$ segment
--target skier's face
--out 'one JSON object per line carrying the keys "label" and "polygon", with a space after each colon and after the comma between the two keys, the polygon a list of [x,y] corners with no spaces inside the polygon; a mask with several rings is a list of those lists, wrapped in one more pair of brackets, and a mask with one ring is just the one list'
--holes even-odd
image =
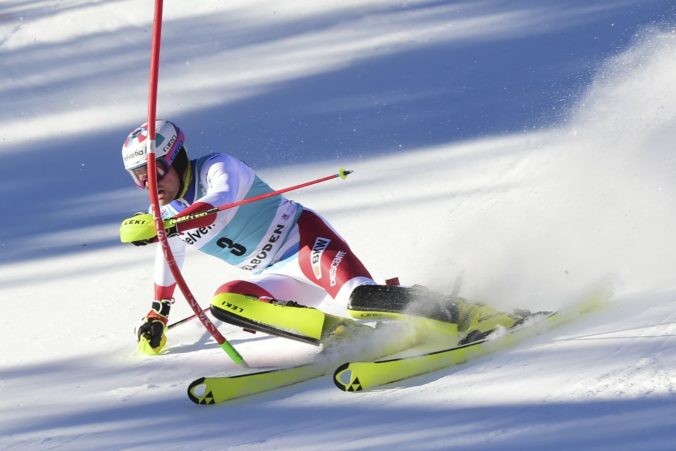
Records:
{"label": "skier's face", "polygon": [[168,171],[165,176],[158,181],[158,196],[160,205],[165,206],[177,198],[180,184],[179,176],[174,167],[170,165]]}
{"label": "skier's face", "polygon": [[[177,197],[180,186],[180,182],[178,174],[171,164],[167,162],[162,158],[156,160],[157,181],[159,200],[161,205],[165,205],[171,202]],[[144,189],[148,189],[148,174],[147,164],[129,171],[138,188]]]}
{"label": "skier's face", "polygon": [[[147,164],[129,170],[128,171],[135,183],[138,188],[143,189],[147,188],[148,182],[148,171]],[[170,164],[163,158],[157,158],[156,163],[157,179],[160,180],[169,172]]]}

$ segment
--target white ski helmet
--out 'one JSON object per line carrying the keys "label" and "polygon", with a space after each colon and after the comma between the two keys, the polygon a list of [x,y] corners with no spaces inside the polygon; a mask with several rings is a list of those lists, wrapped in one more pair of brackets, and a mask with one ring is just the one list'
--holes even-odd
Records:
{"label": "white ski helmet", "polygon": [[[156,129],[155,152],[156,158],[162,158],[171,165],[184,145],[185,138],[183,133],[174,123],[164,120],[156,120]],[[129,134],[125,140],[122,149],[122,155],[124,166],[127,171],[131,171],[146,164],[147,160],[148,132],[146,122]]]}

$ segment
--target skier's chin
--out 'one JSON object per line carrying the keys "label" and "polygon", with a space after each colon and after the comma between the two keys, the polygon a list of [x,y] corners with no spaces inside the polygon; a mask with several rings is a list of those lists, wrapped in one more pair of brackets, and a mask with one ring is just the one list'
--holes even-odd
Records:
{"label": "skier's chin", "polygon": [[161,206],[162,206],[166,205],[170,203],[172,199],[170,199],[166,192],[163,190],[159,190],[158,193],[158,199]]}

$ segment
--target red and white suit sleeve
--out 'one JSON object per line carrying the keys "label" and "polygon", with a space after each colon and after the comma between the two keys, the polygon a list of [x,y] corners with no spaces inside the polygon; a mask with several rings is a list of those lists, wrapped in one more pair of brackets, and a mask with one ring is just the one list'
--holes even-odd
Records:
{"label": "red and white suit sleeve", "polygon": [[[157,244],[155,257],[153,278],[155,287],[155,300],[172,299],[175,290],[176,283],[174,278],[165,259],[163,251],[161,246]],[[169,238],[170,247],[172,251],[175,260],[179,268],[182,268],[185,259],[186,245],[179,237],[175,236]]]}

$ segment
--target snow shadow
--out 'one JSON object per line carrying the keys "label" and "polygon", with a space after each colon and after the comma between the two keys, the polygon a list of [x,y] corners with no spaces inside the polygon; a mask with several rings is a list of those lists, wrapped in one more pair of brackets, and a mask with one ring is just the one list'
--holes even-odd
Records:
{"label": "snow shadow", "polygon": [[[425,408],[419,405],[362,407],[358,416],[353,408],[340,405],[313,405],[304,407],[287,403],[271,403],[259,398],[258,402],[236,403],[211,407],[192,406],[186,398],[154,399],[105,407],[87,408],[77,407],[58,416],[35,415],[18,423],[2,425],[16,439],[24,434],[39,433],[43,439],[54,444],[76,441],[78,447],[95,447],[99,449],[142,448],[155,446],[159,443],[169,443],[172,448],[225,448],[245,446],[249,449],[299,449],[323,449],[327,446],[343,449],[460,449],[465,450],[504,449],[670,449],[676,424],[672,397],[657,396],[650,398],[619,400],[596,400],[573,402],[494,404],[479,406],[448,405]],[[148,421],[152,421],[153,430],[148,430]],[[476,435],[477,430],[483,431],[481,436]]]}
{"label": "snow shadow", "polygon": [[[259,169],[274,171],[274,167],[313,162],[347,165],[360,159],[419,149],[434,145],[532,130],[556,124],[588,84],[601,61],[629,46],[637,30],[658,20],[672,10],[671,1],[563,1],[546,7],[535,1],[507,2],[497,0],[468,4],[440,0],[340,10],[254,26],[242,23],[235,12],[179,19],[165,18],[159,113],[176,121],[187,133],[188,145],[194,157],[212,151],[229,151]],[[80,133],[65,133],[13,143],[1,142],[0,188],[3,194],[0,205],[6,213],[0,248],[0,264],[118,245],[117,226],[122,218],[145,207],[146,194],[137,193],[120,165],[119,146],[130,129],[143,120],[145,101],[138,100],[139,107],[120,120],[114,101],[108,123],[99,116]],[[64,122],[95,92],[135,90],[144,93],[147,74],[147,30],[132,26],[57,43],[35,43],[16,52],[2,50],[2,56],[12,70],[28,75],[37,60],[44,68],[67,74],[38,89],[13,81],[0,88],[0,98],[7,109],[33,120],[64,108],[63,129],[73,129],[74,124]],[[254,81],[230,87],[231,98],[220,92],[227,89],[217,84],[212,94],[224,100],[202,107],[181,103],[196,95],[189,76],[181,78],[181,70],[195,53],[234,55],[253,54],[264,45],[274,50],[277,44],[294,55],[307,50],[307,68],[261,80],[256,74],[277,68],[260,65],[250,67]],[[363,36],[358,27],[349,29],[350,23],[383,28],[405,26],[417,32],[406,45],[373,42],[366,51],[358,45]],[[423,31],[455,21],[476,20],[478,29],[446,39],[434,39]],[[38,2],[13,2],[10,20],[25,12],[25,20],[43,16]],[[314,36],[319,31],[346,28],[324,44]],[[101,64],[89,70],[78,70],[78,63],[103,57]],[[337,62],[323,66],[323,55],[338,54]],[[226,71],[228,65],[221,62],[202,70]],[[243,78],[247,70],[231,61]],[[355,46],[355,56],[339,48]],[[64,2],[59,8],[76,8],[75,4]],[[26,137],[40,130],[25,129]],[[289,173],[289,183],[298,181]]]}
{"label": "snow shadow", "polygon": [[[436,371],[435,376],[445,378],[443,394],[425,377],[409,381],[407,390],[386,389],[368,393],[337,393],[328,376],[284,389],[215,406],[193,406],[184,393],[190,380],[199,376],[188,369],[196,366],[184,359],[147,359],[133,364],[100,357],[84,356],[0,369],[4,393],[3,404],[10,408],[0,429],[0,443],[19,444],[24,436],[33,439],[37,435],[48,444],[75,443],[78,448],[116,449],[161,446],[200,448],[259,447],[263,449],[320,449],[454,449],[471,450],[494,449],[670,449],[671,441],[676,438],[676,410],[673,393],[655,390],[637,395],[636,387],[647,382],[646,389],[666,386],[644,379],[648,374],[668,376],[668,361],[659,362],[660,357],[670,357],[670,337],[664,336],[659,347],[651,337],[626,342],[599,340],[581,353],[559,349],[547,356],[537,347],[521,351],[519,360],[508,365],[510,352],[491,359],[489,367],[482,368],[481,360],[465,367],[472,375],[467,380],[455,370]],[[537,381],[545,372],[555,378],[557,366],[582,358],[590,361],[580,380],[566,380],[571,387],[552,384],[552,396],[530,395],[529,388],[544,389]],[[502,393],[489,403],[482,387],[490,391],[492,381],[499,388],[519,387],[515,393]],[[653,355],[655,373],[645,366],[646,355]],[[195,365],[208,373],[217,363]],[[35,383],[40,380],[50,380],[48,386]],[[45,398],[45,389],[54,393]],[[637,364],[641,372],[633,373]]]}

